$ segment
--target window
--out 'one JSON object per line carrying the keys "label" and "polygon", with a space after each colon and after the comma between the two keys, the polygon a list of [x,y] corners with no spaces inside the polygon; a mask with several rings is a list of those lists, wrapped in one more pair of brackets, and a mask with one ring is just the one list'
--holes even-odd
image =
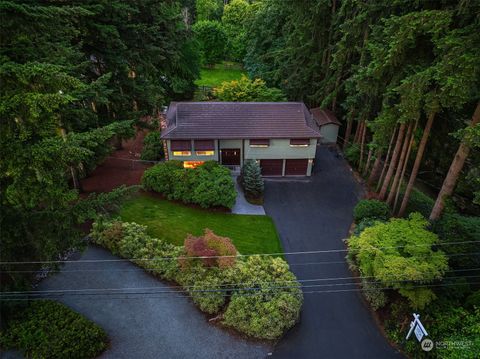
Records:
{"label": "window", "polygon": [[250,147],[257,148],[265,148],[269,146],[270,139],[250,139]]}
{"label": "window", "polygon": [[212,156],[214,155],[214,151],[197,151],[195,152],[197,156]]}
{"label": "window", "polygon": [[195,168],[203,164],[205,162],[203,161],[184,161],[183,163],[183,167],[186,168]]}
{"label": "window", "polygon": [[189,156],[191,155],[191,151],[173,151],[173,156]]}
{"label": "window", "polygon": [[214,151],[215,149],[215,145],[214,140],[196,140],[195,139],[194,144],[195,151]]}
{"label": "window", "polygon": [[170,146],[171,150],[171,151],[178,152],[191,151],[191,141],[189,140],[171,140]]}
{"label": "window", "polygon": [[310,143],[310,140],[308,139],[291,139],[290,142],[290,146],[293,147],[308,147]]}

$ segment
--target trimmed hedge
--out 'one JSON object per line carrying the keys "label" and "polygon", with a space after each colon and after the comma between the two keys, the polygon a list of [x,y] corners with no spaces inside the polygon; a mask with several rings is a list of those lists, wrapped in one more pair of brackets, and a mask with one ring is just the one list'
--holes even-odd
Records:
{"label": "trimmed hedge", "polygon": [[[136,264],[160,278],[176,282],[183,286],[199,309],[209,314],[218,316],[222,323],[250,336],[261,339],[277,339],[298,321],[303,300],[303,295],[295,276],[289,270],[288,264],[282,259],[265,256],[235,257],[235,261],[222,264],[218,261],[190,260],[184,247],[175,246],[160,239],[150,237],[146,233],[146,227],[133,223],[127,223],[114,220],[107,222],[101,220],[93,224],[91,236],[93,242],[105,247],[114,253],[126,258],[137,258]],[[219,237],[214,240],[212,232],[206,232],[205,238],[209,242],[208,247],[215,249],[215,253],[231,253],[234,247],[226,242],[226,238]],[[198,241],[189,236],[188,245],[195,246]],[[165,257],[180,258],[166,261]],[[201,250],[209,249],[202,246]],[[185,266],[187,260],[191,261]]]}
{"label": "trimmed hedge", "polygon": [[367,218],[371,219],[386,220],[390,217],[390,208],[387,203],[377,200],[372,199],[370,200],[362,200],[355,206],[354,211],[354,219],[357,223]]}
{"label": "trimmed hedge", "polygon": [[94,358],[107,348],[108,338],[104,330],[78,313],[58,302],[47,300],[40,300],[31,302],[26,308],[20,308],[10,320],[5,331],[0,333],[0,347],[7,349],[18,349],[27,357],[38,358]]}
{"label": "trimmed hedge", "polygon": [[158,164],[146,170],[142,178],[142,184],[145,189],[160,193],[170,200],[179,200],[185,203],[190,203],[197,204],[204,208],[213,207],[221,207],[232,208],[235,203],[237,193],[229,170],[214,161],[207,161],[202,165],[194,169],[184,169],[181,161],[166,161],[168,162]]}

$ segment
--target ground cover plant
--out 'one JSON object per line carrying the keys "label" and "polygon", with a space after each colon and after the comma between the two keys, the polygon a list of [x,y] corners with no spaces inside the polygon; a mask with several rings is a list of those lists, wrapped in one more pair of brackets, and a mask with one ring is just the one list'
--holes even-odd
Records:
{"label": "ground cover plant", "polygon": [[108,221],[100,218],[93,226],[91,237],[93,242],[110,250],[115,254],[127,258],[134,258],[135,263],[158,277],[176,282],[182,285],[199,309],[213,316],[223,325],[234,328],[240,332],[259,339],[277,339],[298,321],[303,300],[300,285],[284,260],[278,257],[252,255],[247,257],[238,256],[236,248],[229,238],[219,236],[207,229],[203,235],[186,237],[184,246],[175,246],[160,238],[155,238],[148,235],[145,226],[116,220]]}
{"label": "ground cover plant", "polygon": [[185,238],[189,233],[195,236],[201,235],[206,227],[212,229],[216,234],[230,238],[238,250],[243,254],[266,253],[278,253],[282,251],[278,235],[272,219],[267,216],[241,215],[219,212],[214,212],[197,208],[188,207],[184,205],[166,200],[152,197],[146,194],[140,194],[125,201],[119,213],[124,222],[135,222],[146,226],[148,234],[153,237],[163,238],[167,242],[177,245],[182,245]]}
{"label": "ground cover plant", "polygon": [[57,358],[88,359],[96,357],[108,347],[108,337],[104,330],[94,323],[62,304],[51,300],[39,300],[29,303],[26,307],[17,305],[15,310],[10,310],[11,316],[5,329],[0,332],[0,346],[4,349],[15,349],[21,351],[26,357],[35,358]]}
{"label": "ground cover plant", "polygon": [[204,208],[213,207],[221,207],[232,208],[235,203],[237,193],[234,184],[230,171],[225,167],[214,161],[208,161],[196,168],[192,169],[183,168],[182,161],[169,161],[167,162],[158,164],[146,170],[142,179],[142,184],[145,189],[159,193],[171,200],[179,200],[185,203],[190,203],[197,204]]}

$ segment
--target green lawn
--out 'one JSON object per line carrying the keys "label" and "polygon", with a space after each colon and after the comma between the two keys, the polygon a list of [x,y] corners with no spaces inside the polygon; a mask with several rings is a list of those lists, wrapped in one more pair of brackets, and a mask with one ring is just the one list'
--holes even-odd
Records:
{"label": "green lawn", "polygon": [[219,235],[229,237],[233,242],[240,253],[245,254],[283,252],[275,226],[271,218],[267,216],[239,215],[202,210],[185,206],[165,200],[154,198],[144,194],[140,194],[124,204],[120,213],[122,220],[139,223],[147,226],[149,235],[164,239],[176,245],[182,245],[187,234],[199,235],[203,233],[204,228],[209,228]]}
{"label": "green lawn", "polygon": [[222,82],[236,80],[240,79],[242,75],[247,73],[239,65],[234,63],[229,65],[226,63],[214,65],[214,68],[202,68],[201,70],[200,79],[196,80],[195,83],[197,86],[218,87]]}

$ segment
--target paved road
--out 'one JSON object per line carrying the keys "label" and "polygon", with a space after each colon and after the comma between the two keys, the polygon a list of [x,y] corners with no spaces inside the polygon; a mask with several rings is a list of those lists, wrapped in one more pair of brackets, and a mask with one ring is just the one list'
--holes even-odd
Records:
{"label": "paved road", "polygon": [[[111,340],[111,348],[99,358],[140,358],[144,359],[179,358],[265,358],[271,348],[265,345],[238,339],[225,331],[208,323],[205,316],[186,297],[157,297],[150,295],[149,299],[133,295],[134,299],[122,299],[126,295],[110,295],[106,296],[65,296],[61,301],[100,325],[106,330]],[[63,267],[62,272],[43,281],[39,289],[44,290],[72,289],[141,288],[153,287],[153,290],[171,290],[171,288],[147,274],[142,270],[128,262],[81,263],[71,260]],[[105,250],[91,246],[80,258],[85,259],[119,259]]]}
{"label": "paved road", "polygon": [[[345,249],[342,239],[346,237],[352,220],[352,209],[360,197],[361,189],[354,180],[349,169],[344,161],[336,156],[334,151],[324,147],[318,147],[313,177],[309,180],[288,181],[280,180],[267,181],[265,193],[265,211],[274,219],[286,252],[317,250]],[[324,293],[306,293],[300,325],[293,328],[280,342],[274,350],[273,357],[282,358],[398,358],[402,357],[387,342],[378,329],[370,313],[361,298],[360,293],[353,291],[337,292],[346,289],[355,289],[355,285],[343,285],[353,280],[321,281],[305,285],[318,284],[323,286],[305,288],[304,291],[324,291]],[[334,278],[343,278],[352,276],[344,259],[345,252],[287,256],[291,267],[299,279]],[[326,264],[317,262],[341,262]]]}

